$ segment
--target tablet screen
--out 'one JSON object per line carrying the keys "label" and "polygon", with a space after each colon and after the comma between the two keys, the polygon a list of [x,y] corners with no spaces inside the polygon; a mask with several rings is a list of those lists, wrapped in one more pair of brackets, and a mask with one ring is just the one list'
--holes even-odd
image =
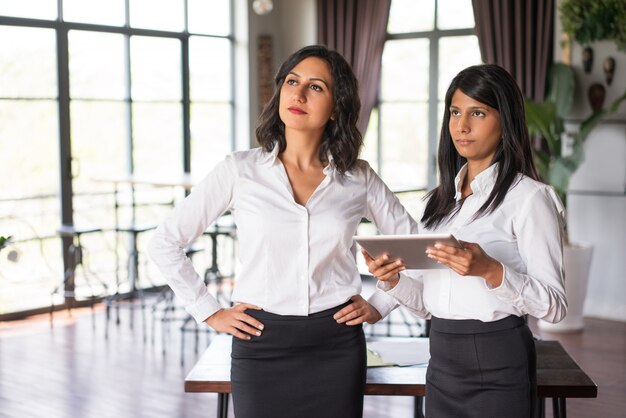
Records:
{"label": "tablet screen", "polygon": [[462,248],[461,244],[450,234],[415,234],[413,235],[388,235],[366,236],[353,236],[354,240],[361,245],[372,258],[376,258],[385,253],[389,254],[390,259],[400,258],[404,261],[407,269],[448,269],[446,265],[440,264],[429,258],[425,252],[427,247],[440,243],[456,246]]}

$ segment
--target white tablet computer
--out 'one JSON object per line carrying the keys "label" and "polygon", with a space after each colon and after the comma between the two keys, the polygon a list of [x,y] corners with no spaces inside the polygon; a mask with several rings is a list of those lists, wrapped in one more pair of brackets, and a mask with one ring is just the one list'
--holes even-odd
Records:
{"label": "white tablet computer", "polygon": [[461,244],[450,234],[416,234],[414,235],[388,235],[366,236],[354,236],[353,239],[362,246],[371,257],[375,258],[385,253],[389,254],[390,259],[399,258],[404,261],[407,269],[446,269],[448,267],[433,260],[428,257],[425,252],[427,247],[433,246],[437,243],[442,243],[455,246],[462,248]]}

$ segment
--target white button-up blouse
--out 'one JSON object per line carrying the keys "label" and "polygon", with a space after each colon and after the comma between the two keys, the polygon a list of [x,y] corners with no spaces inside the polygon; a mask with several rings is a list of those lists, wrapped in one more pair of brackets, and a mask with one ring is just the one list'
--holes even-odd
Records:
{"label": "white button-up blouse", "polygon": [[[441,270],[408,270],[402,273],[399,283],[391,290],[388,283],[378,282],[377,287],[384,290],[419,316],[428,318],[432,315],[446,319],[478,319],[486,322],[498,320],[510,315],[520,316],[527,314],[551,322],[557,322],[565,316],[567,305],[564,287],[561,234],[563,206],[551,187],[522,175],[509,191],[501,205],[493,212],[474,220],[474,215],[487,199],[494,186],[497,165],[494,164],[476,176],[470,185],[473,193],[466,198],[459,212],[453,218],[431,231],[421,228],[425,232],[449,232],[462,241],[478,243],[488,255],[501,262],[504,268],[503,284],[496,288],[489,288],[483,278],[470,276],[461,276],[449,269]],[[465,165],[456,177],[457,193],[455,197],[457,201],[461,199],[461,187],[466,171]]]}
{"label": "white button-up blouse", "polygon": [[[362,218],[370,219],[383,234],[417,234],[417,225],[397,199],[365,161],[359,160],[353,169],[343,175],[336,171],[331,160],[324,170],[325,177],[304,207],[295,202],[288,177],[275,147],[274,152],[268,153],[259,148],[232,153],[209,173],[158,227],[149,245],[149,253],[188,312],[200,323],[222,307],[212,296],[182,249],[204,232],[208,226],[227,210],[232,212],[237,228],[241,267],[232,296],[233,301],[255,304],[269,312],[285,315],[306,315],[338,306],[361,292],[361,279],[355,263],[355,250],[352,238]],[[384,316],[397,306],[394,299],[377,290],[368,301]]]}

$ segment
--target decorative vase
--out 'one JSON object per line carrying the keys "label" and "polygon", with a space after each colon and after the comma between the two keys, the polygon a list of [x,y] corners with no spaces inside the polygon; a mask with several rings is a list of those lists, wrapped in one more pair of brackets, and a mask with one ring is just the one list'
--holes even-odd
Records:
{"label": "decorative vase", "polygon": [[589,87],[588,92],[588,100],[590,105],[594,112],[598,112],[602,110],[602,109],[606,94],[606,91],[603,85],[599,83],[594,83]]}
{"label": "decorative vase", "polygon": [[584,304],[586,296],[589,274],[593,251],[593,247],[588,244],[566,245],[563,250],[563,255],[565,278],[565,286],[568,305],[567,315],[561,322],[554,324],[541,320],[538,321],[539,328],[548,332],[576,332],[580,331],[584,328],[583,313]]}

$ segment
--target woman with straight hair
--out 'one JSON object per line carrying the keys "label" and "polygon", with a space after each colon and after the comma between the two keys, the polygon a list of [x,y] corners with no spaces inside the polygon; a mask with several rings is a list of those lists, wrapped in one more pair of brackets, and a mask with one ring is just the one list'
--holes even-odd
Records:
{"label": "woman with straight hair", "polygon": [[419,232],[453,233],[463,248],[439,243],[427,249],[428,256],[450,269],[406,271],[402,260],[390,260],[386,254],[374,260],[364,253],[370,272],[379,279],[377,286],[419,316],[431,319],[430,340],[431,357],[426,376],[426,414],[429,418],[468,417],[532,417],[536,398],[536,354],[532,335],[523,316],[529,315],[551,322],[558,322],[565,316],[567,307],[563,280],[561,235],[563,207],[552,189],[540,181],[533,163],[531,145],[525,121],[523,97],[514,79],[498,65],[480,65],[466,68],[453,79],[445,97],[445,107],[438,153],[440,184],[426,196],[427,201]]}
{"label": "woman with straight hair", "polygon": [[[394,299],[378,291],[366,302],[361,296],[361,278],[356,266],[352,240],[363,217],[370,220],[385,234],[409,234],[417,232],[417,224],[366,162],[358,159],[363,137],[356,127],[360,108],[357,81],[349,65],[340,54],[320,46],[308,46],[294,53],[281,66],[275,78],[275,93],[261,114],[256,132],[259,148],[232,153],[209,174],[158,228],[150,244],[150,252],[177,296],[183,300],[187,310],[199,323],[204,322],[216,330],[233,334],[231,377],[234,407],[236,418],[358,418],[362,416],[366,368],[366,351],[362,322],[374,323],[398,306]],[[237,228],[241,266],[232,295],[233,307],[223,309],[209,292],[182,250],[228,209],[233,213]]]}

